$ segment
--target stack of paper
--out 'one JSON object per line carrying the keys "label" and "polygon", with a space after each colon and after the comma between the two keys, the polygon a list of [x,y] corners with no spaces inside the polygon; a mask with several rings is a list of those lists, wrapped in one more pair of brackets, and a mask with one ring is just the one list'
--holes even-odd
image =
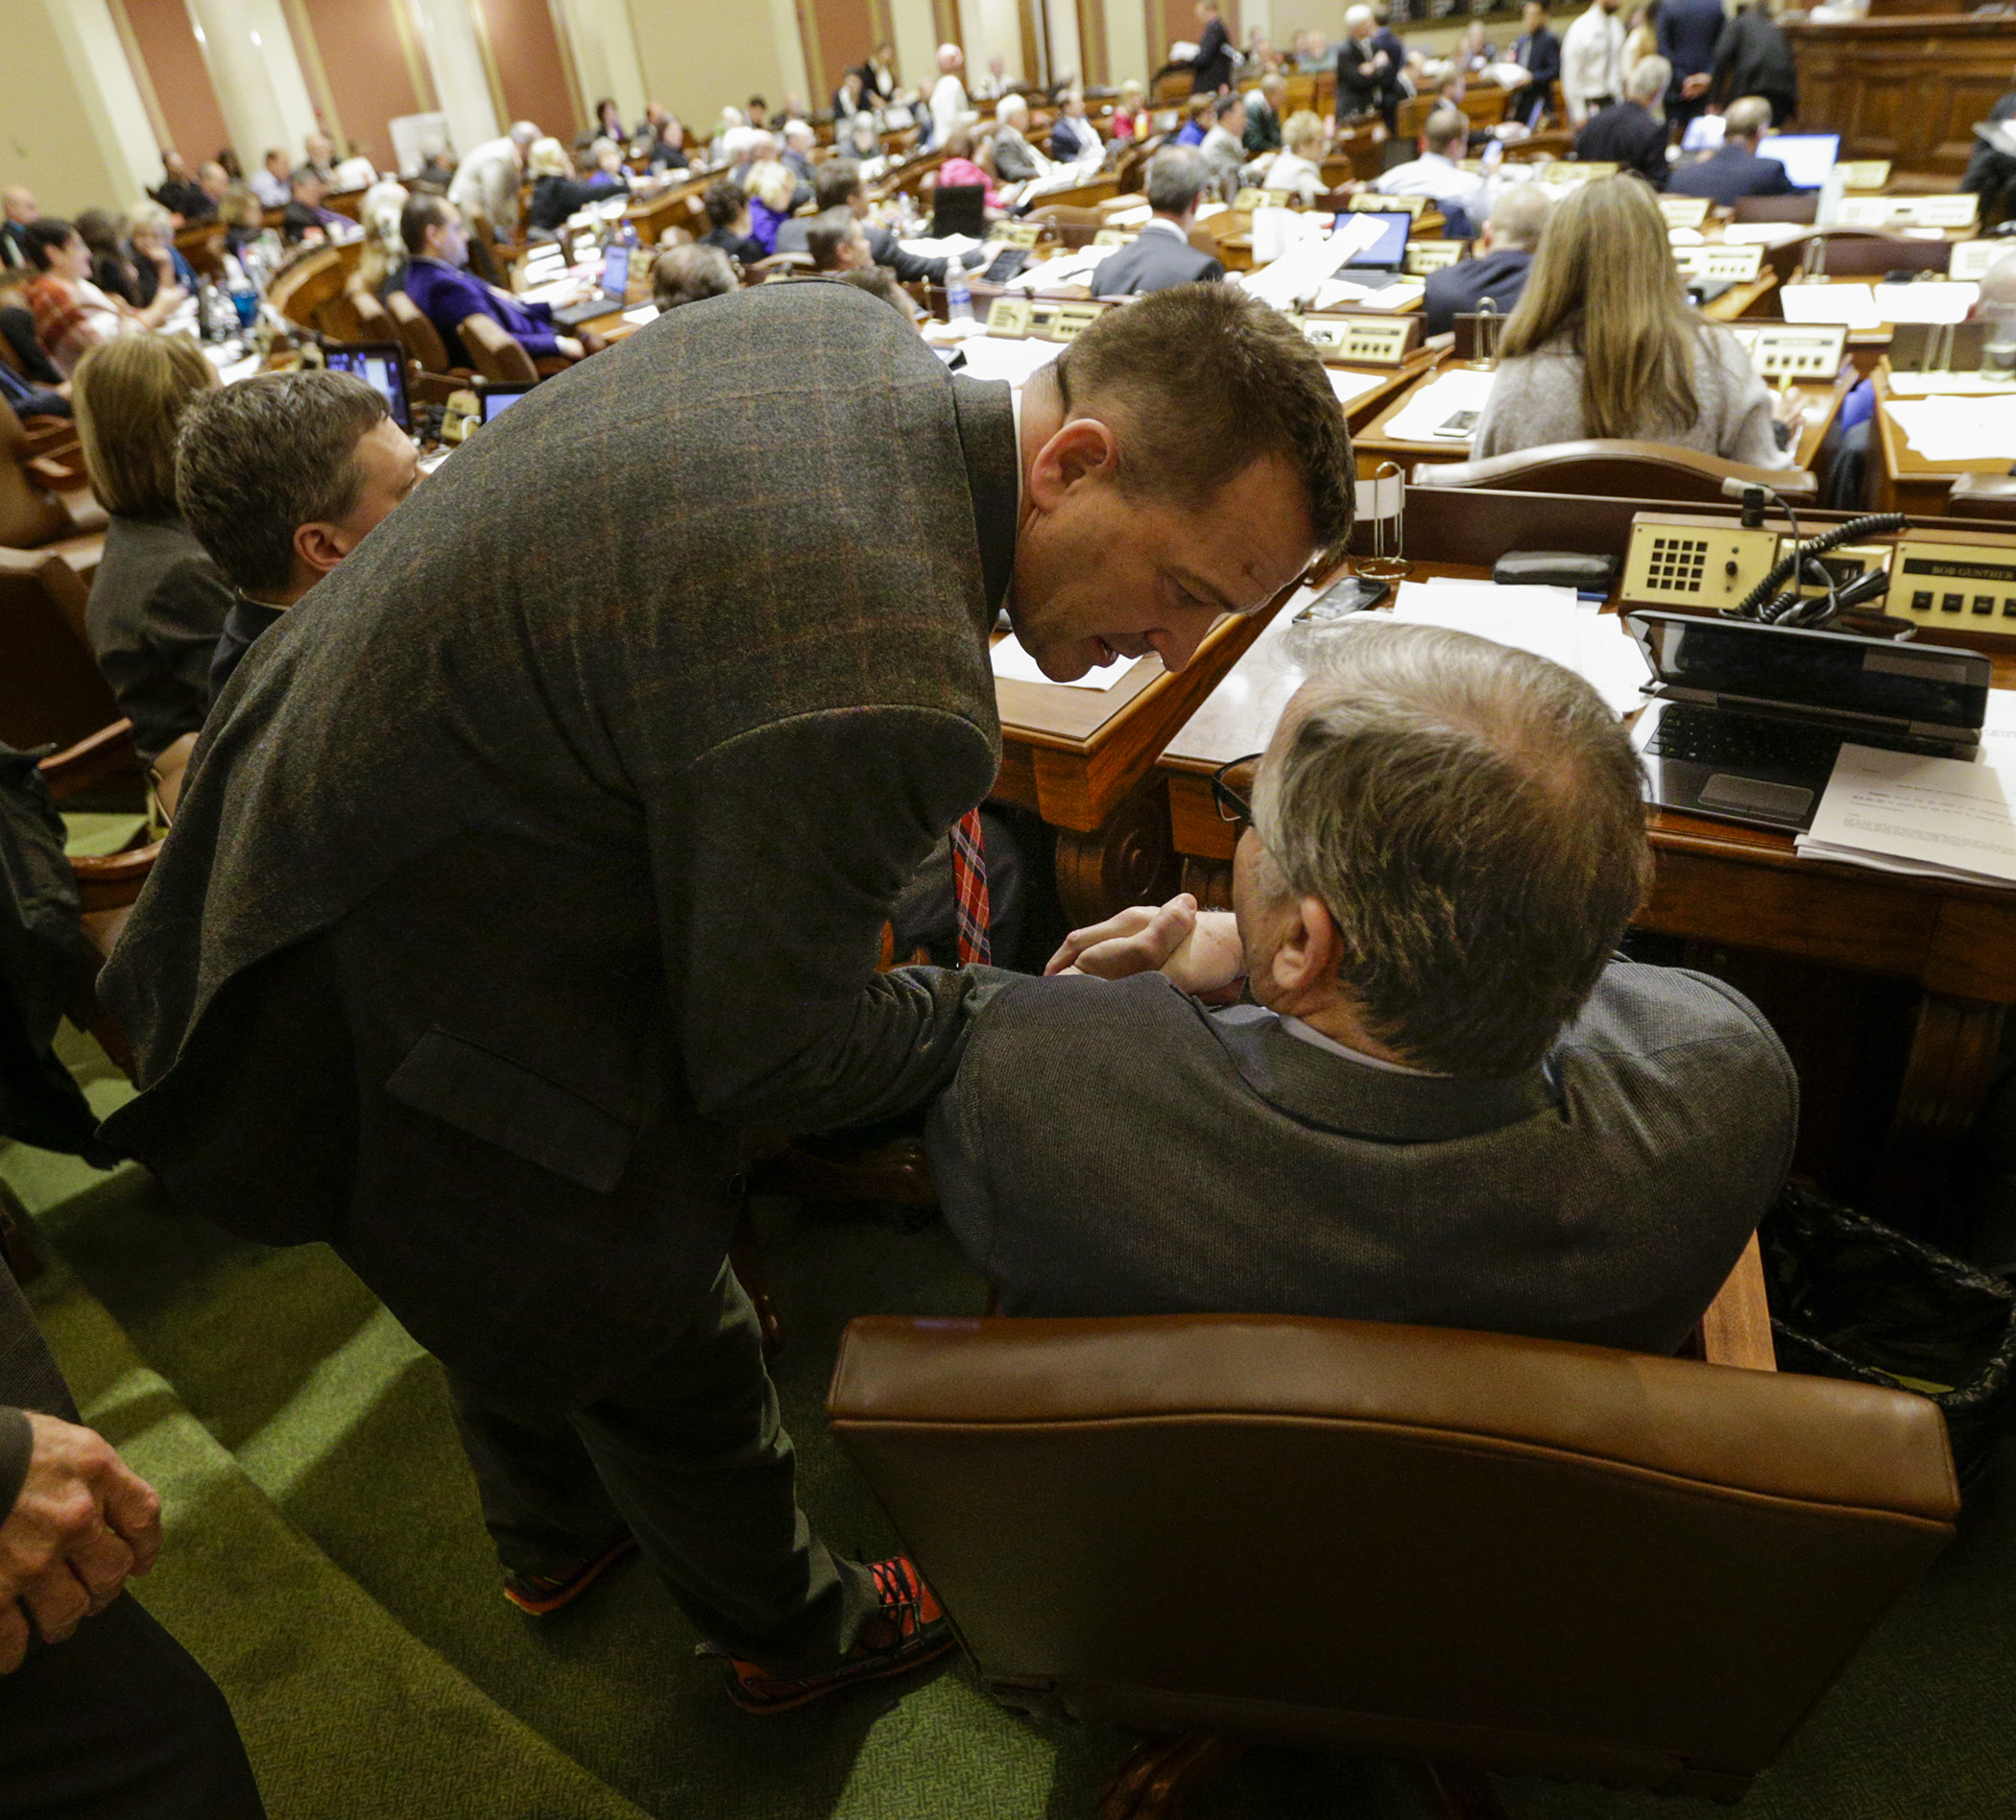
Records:
{"label": "stack of paper", "polygon": [[1037,339],[1021,340],[984,336],[968,338],[963,344],[966,372],[972,377],[985,380],[1003,380],[1020,389],[1034,372],[1054,361],[1063,350],[1061,345]]}
{"label": "stack of paper", "polygon": [[1778,294],[1784,320],[1788,323],[1842,324],[1850,328],[1877,329],[1884,320],[1878,311],[1869,283],[1802,283],[1782,286]]}
{"label": "stack of paper", "polygon": [[1311,301],[1316,310],[1349,309],[1404,312],[1416,308],[1425,295],[1425,280],[1405,277],[1375,287],[1360,284],[1345,275],[1326,279],[1319,285]]}
{"label": "stack of paper", "polygon": [[1360,371],[1332,368],[1328,370],[1328,378],[1341,405],[1348,406],[1356,399],[1384,382],[1391,375],[1377,371]]}
{"label": "stack of paper", "polygon": [[1087,282],[1099,265],[1115,251],[1112,247],[1092,247],[1065,252],[1023,270],[1004,289],[1033,293],[1042,290],[1054,290],[1067,285]]}
{"label": "stack of paper", "polygon": [[1302,299],[1317,295],[1324,285],[1353,254],[1376,242],[1383,231],[1382,225],[1367,214],[1349,214],[1341,218],[1344,224],[1326,235],[1298,243],[1276,260],[1244,274],[1239,281],[1247,289],[1280,310],[1291,309]]}
{"label": "stack of paper", "polygon": [[1808,833],[1798,836],[1794,846],[1801,856],[1835,860],[1907,874],[1999,886],[2016,885],[2016,817],[2011,808],[2016,754],[2006,740],[1989,740],[1977,762],[1923,756],[1852,745],[1843,747]]}
{"label": "stack of paper", "polygon": [[1883,405],[1921,458],[1931,463],[2008,460],[2016,453],[2016,396],[2003,395],[1941,396],[1907,401],[1886,400]]}
{"label": "stack of paper", "polygon": [[1404,583],[1399,588],[1392,615],[1398,621],[1444,626],[1545,657],[1582,676],[1620,715],[1644,706],[1643,688],[1650,674],[1643,654],[1624,628],[1620,615],[1602,612],[1599,603],[1584,603],[1568,587],[1515,586],[1442,579],[1424,584]]}
{"label": "stack of paper", "polygon": [[1482,413],[1496,378],[1495,372],[1463,367],[1448,371],[1418,389],[1386,425],[1384,434],[1400,441],[1453,443],[1468,445],[1471,433],[1443,434],[1443,426],[1467,412]]}
{"label": "stack of paper", "polygon": [[1880,321],[1894,323],[1956,323],[1966,320],[1979,296],[1980,286],[1977,282],[1936,281],[1920,283],[1876,284],[1871,295]]}

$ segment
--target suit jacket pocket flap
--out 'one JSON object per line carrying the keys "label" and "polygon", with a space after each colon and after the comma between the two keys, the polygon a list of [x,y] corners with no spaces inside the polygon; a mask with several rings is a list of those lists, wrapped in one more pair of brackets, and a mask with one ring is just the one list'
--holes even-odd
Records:
{"label": "suit jacket pocket flap", "polygon": [[397,1101],[599,1194],[612,1192],[624,1173],[636,1134],[627,1122],[518,1063],[435,1026],[422,1036],[387,1082],[387,1091]]}

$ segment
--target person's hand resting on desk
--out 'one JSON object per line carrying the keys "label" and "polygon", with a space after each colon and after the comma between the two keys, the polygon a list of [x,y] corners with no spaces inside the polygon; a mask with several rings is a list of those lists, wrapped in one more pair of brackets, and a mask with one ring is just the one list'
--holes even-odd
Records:
{"label": "person's hand resting on desk", "polygon": [[32,1432],[32,1449],[18,1496],[0,1529],[0,1673],[11,1673],[22,1664],[31,1637],[30,1618],[45,1642],[66,1640],[85,1617],[103,1610],[117,1597],[130,1574],[144,1574],[153,1566],[160,1545],[159,1497],[150,1485],[128,1468],[108,1443],[87,1428],[38,1413],[23,1412]]}
{"label": "person's hand resting on desk", "polygon": [[1097,924],[1071,932],[1044,968],[1046,976],[1067,972],[1116,980],[1150,970],[1161,970],[1183,992],[1214,1003],[1236,1000],[1246,976],[1246,961],[1236,917],[1231,912],[1200,911],[1193,896],[1184,892],[1161,906],[1133,906]]}

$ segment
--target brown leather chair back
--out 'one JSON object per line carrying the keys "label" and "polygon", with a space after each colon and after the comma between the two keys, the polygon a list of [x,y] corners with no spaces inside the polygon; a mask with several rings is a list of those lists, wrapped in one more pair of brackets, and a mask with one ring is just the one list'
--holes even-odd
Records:
{"label": "brown leather chair back", "polygon": [[1764,262],[1784,284],[1804,268],[1808,248],[1814,239],[1823,242],[1825,252],[1824,275],[1831,278],[1861,280],[1879,279],[1891,271],[1946,273],[1951,265],[1951,246],[1944,241],[1927,242],[1877,230],[1829,229],[1810,233],[1765,251]]}
{"label": "brown leather chair back", "polygon": [[473,313],[459,323],[458,332],[481,377],[490,380],[529,383],[536,382],[540,375],[531,356],[508,331],[488,316]]}
{"label": "brown leather chair back", "polygon": [[41,484],[27,464],[34,458],[29,439],[18,417],[5,399],[0,397],[0,546],[16,549],[31,549],[71,534],[76,527],[61,498]]}
{"label": "brown leather chair back", "polygon": [[1467,488],[1677,501],[1723,500],[1722,482],[1729,477],[1772,488],[1797,504],[1814,500],[1818,490],[1814,475],[1806,469],[1764,469],[1671,445],[1632,440],[1590,439],[1535,447],[1462,464],[1417,464],[1410,478],[1414,486]]}
{"label": "brown leather chair back", "polygon": [[1741,224],[1812,224],[1816,219],[1818,196],[1816,191],[1785,195],[1750,197],[1736,200],[1732,205],[1732,221]]}
{"label": "brown leather chair back", "polygon": [[348,300],[357,320],[363,341],[400,342],[402,338],[397,323],[383,301],[366,286],[352,285],[348,292]]}
{"label": "brown leather chair back", "polygon": [[1077,250],[1091,246],[1097,231],[1105,226],[1105,216],[1099,209],[1062,204],[1038,208],[1028,218],[1052,231],[1065,249]]}
{"label": "brown leather chair back", "polygon": [[386,307],[396,328],[397,337],[423,371],[445,374],[453,371],[444,341],[429,319],[403,292],[394,291],[386,298]]}
{"label": "brown leather chair back", "polygon": [[857,1319],[845,1333],[828,1402],[833,1428],[945,1606],[984,1680],[1006,1701],[1124,1725],[1350,1749],[1734,1799],[1774,1759],[1870,1629],[1950,1540],[1959,1505],[1943,1419],[1926,1399],[1838,1381],[1472,1332],[1287,1317],[1168,1316],[1102,1320]]}
{"label": "brown leather chair back", "polygon": [[52,742],[66,748],[120,719],[120,709],[97,667],[83,633],[86,590],[73,568],[56,552],[0,552],[0,740],[20,751]]}
{"label": "brown leather chair back", "polygon": [[1955,479],[1951,491],[1949,512],[1956,516],[2016,521],[2016,477],[1966,473]]}

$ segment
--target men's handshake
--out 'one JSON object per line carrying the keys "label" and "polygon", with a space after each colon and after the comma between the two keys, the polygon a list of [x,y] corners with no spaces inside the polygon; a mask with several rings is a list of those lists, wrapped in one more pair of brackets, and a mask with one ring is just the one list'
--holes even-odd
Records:
{"label": "men's handshake", "polygon": [[1238,997],[1246,976],[1246,954],[1234,914],[1200,910],[1193,895],[1184,892],[1161,906],[1133,906],[1099,923],[1072,931],[1046,965],[1044,974],[1076,973],[1114,980],[1151,970],[1161,970],[1182,991],[1211,1002],[1231,1002]]}
{"label": "men's handshake", "polygon": [[160,1545],[160,1501],[156,1490],[128,1468],[108,1443],[89,1429],[32,1411],[25,1416],[35,1436],[28,1470],[11,1513],[0,1525],[0,1673],[11,1673],[22,1664],[31,1638],[30,1624],[50,1644],[67,1640],[85,1617],[101,1612],[118,1596],[130,1575],[145,1573],[153,1566]]}

